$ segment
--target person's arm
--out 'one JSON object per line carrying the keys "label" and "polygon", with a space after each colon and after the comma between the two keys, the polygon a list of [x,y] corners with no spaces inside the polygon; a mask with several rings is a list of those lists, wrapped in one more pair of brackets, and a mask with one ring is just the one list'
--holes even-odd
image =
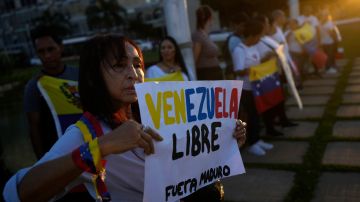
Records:
{"label": "person's arm", "polygon": [[[23,201],[47,201],[60,192],[72,181],[73,181],[84,171],[77,167],[73,160],[72,153],[66,155],[47,162],[45,162],[34,167],[28,172],[20,182],[18,188],[19,198]],[[162,137],[153,130],[149,128],[144,129],[136,121],[129,120],[117,128],[98,139],[98,143],[101,156],[103,158],[110,154],[115,154],[122,153],[137,147],[143,148],[146,154],[150,154],[154,152],[153,140],[161,141]],[[63,137],[66,137],[66,133]]]}
{"label": "person's arm", "polygon": [[44,148],[43,147],[43,141],[40,135],[40,113],[38,112],[27,112],[26,114],[28,122],[29,129],[29,133],[33,149],[37,157],[40,158],[43,153]]}
{"label": "person's arm", "polygon": [[44,163],[34,167],[26,174],[18,186],[18,191],[20,200],[24,202],[31,201],[48,201],[57,194],[61,192],[66,186],[83,172],[83,171],[76,166],[73,161],[71,153],[64,156]]}
{"label": "person's arm", "polygon": [[232,51],[232,53],[231,54],[234,67],[234,73],[239,76],[245,76],[249,74],[249,69],[245,68],[245,56],[246,52],[244,51],[242,47],[238,46]]}
{"label": "person's arm", "polygon": [[197,42],[194,42],[193,44],[193,48],[194,56],[195,64],[197,64],[200,54],[201,50],[202,46],[201,48],[201,43]]}

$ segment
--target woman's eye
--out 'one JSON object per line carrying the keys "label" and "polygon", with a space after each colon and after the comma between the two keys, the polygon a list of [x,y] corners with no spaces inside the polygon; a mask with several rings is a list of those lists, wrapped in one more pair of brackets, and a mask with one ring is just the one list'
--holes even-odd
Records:
{"label": "woman's eye", "polygon": [[120,69],[126,67],[126,64],[124,63],[117,63],[113,65],[112,68],[115,69]]}

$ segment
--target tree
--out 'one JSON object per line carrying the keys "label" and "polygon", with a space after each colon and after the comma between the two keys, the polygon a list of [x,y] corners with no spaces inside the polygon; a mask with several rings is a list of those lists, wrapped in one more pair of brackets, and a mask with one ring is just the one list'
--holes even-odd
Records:
{"label": "tree", "polygon": [[40,16],[36,18],[32,19],[32,27],[37,27],[41,26],[52,27],[53,31],[59,35],[60,36],[64,36],[68,35],[72,33],[72,29],[71,28],[72,26],[70,22],[70,16],[64,14],[57,11],[53,11],[49,9],[46,9]]}
{"label": "tree", "polygon": [[115,29],[119,27],[122,28],[126,26],[126,9],[119,5],[116,0],[97,0],[95,4],[92,4],[87,7],[85,12],[87,17],[87,22],[90,29],[95,30],[110,30]]}

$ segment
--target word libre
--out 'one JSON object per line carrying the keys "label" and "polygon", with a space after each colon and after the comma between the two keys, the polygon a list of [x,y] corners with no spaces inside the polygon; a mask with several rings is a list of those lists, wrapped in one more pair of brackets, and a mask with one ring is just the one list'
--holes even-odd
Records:
{"label": "word libre", "polygon": [[[181,124],[182,123],[198,121],[209,119],[231,118],[236,119],[237,117],[239,105],[238,88],[232,88],[230,92],[228,92],[226,88],[218,87],[213,87],[209,88],[204,87],[193,88],[181,89],[177,91],[158,91],[155,100],[150,93],[145,93],[145,101],[156,130],[160,128],[160,121],[163,119],[165,125]],[[199,105],[196,111],[195,105],[192,101],[193,97],[201,96]],[[230,93],[230,100],[227,102],[227,92]]]}
{"label": "word libre", "polygon": [[218,135],[216,132],[217,128],[221,127],[221,122],[212,122],[211,125],[211,129],[210,132],[206,124],[202,124],[199,128],[196,124],[190,129],[192,130],[187,130],[186,135],[186,142],[185,149],[181,150],[177,144],[177,138],[175,132],[172,137],[173,141],[172,160],[176,160],[181,158],[185,156],[189,156],[190,155],[194,157],[204,152],[208,153],[216,151],[220,149],[220,145],[215,141],[218,139]]}

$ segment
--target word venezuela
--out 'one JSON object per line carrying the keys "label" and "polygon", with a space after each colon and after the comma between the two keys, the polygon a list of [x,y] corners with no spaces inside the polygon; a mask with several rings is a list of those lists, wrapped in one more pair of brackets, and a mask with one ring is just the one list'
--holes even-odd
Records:
{"label": "word venezuela", "polygon": [[[238,88],[232,88],[230,92],[227,92],[225,88],[217,87],[213,87],[209,88],[205,87],[198,87],[196,88],[190,88],[171,91],[161,91],[156,94],[156,100],[149,92],[145,96],[145,101],[155,128],[159,130],[161,119],[165,125],[169,125],[206,120],[206,119],[237,118],[238,108]],[[226,94],[230,93],[230,97]],[[199,100],[196,102],[193,100]]]}

